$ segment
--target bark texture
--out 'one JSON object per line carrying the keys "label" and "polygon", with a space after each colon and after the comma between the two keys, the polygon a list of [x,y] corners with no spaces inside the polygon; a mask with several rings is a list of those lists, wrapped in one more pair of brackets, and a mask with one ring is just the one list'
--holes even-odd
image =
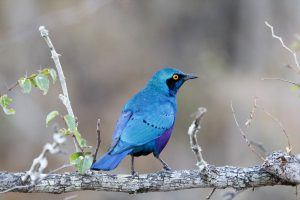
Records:
{"label": "bark texture", "polygon": [[0,172],[0,191],[4,191],[13,187],[20,186],[24,186],[21,188],[16,188],[11,192],[18,192],[31,193],[35,192],[44,193],[53,193],[57,194],[75,191],[88,190],[133,193],[158,192],[163,192],[187,189],[196,188],[213,188],[222,189],[230,187],[239,190],[256,187],[279,185],[289,185],[294,186],[299,184],[300,164],[299,160],[295,156],[282,152],[272,152],[266,159],[262,166],[256,166],[247,168],[243,168],[230,166],[216,167],[208,164],[203,170],[198,169],[194,170],[182,170],[170,172],[161,172],[139,175],[138,177],[129,175],[116,174],[116,175],[101,173],[90,172],[85,175],[74,173],[50,174],[44,179],[39,182],[34,186],[23,187],[27,184],[22,182],[21,178],[25,173]]}

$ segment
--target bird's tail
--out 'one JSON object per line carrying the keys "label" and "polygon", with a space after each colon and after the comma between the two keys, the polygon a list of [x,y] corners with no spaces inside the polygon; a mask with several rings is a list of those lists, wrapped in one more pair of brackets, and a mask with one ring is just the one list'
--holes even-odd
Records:
{"label": "bird's tail", "polygon": [[105,154],[97,161],[91,166],[91,170],[98,170],[109,171],[115,169],[124,158],[129,154],[131,150],[127,150],[127,151],[122,152],[118,154],[110,154],[110,151]]}

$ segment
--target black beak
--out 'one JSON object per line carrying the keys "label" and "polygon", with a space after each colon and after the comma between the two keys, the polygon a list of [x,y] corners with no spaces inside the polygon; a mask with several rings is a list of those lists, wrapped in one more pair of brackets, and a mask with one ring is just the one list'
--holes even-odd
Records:
{"label": "black beak", "polygon": [[186,80],[195,79],[199,77],[193,75],[187,74],[186,74],[183,79],[186,81]]}

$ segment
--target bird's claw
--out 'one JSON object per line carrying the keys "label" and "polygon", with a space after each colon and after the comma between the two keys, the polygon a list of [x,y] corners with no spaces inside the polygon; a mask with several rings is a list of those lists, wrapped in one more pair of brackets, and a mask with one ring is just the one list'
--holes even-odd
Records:
{"label": "bird's claw", "polygon": [[139,177],[139,176],[138,172],[134,171],[132,171],[131,174],[133,178],[138,177]]}
{"label": "bird's claw", "polygon": [[208,166],[208,163],[206,161],[202,160],[203,161],[197,162],[196,166],[197,165],[200,171],[201,171],[205,170]]}
{"label": "bird's claw", "polygon": [[163,167],[164,171],[165,171],[169,172],[173,170],[168,166],[167,165]]}

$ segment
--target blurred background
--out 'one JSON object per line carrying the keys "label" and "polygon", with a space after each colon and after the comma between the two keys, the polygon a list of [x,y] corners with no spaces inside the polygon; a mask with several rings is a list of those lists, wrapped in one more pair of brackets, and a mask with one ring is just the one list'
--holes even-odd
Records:
{"label": "blurred background", "polygon": [[[277,81],[262,81],[261,77],[280,77],[296,81],[299,77],[285,65],[295,65],[292,56],[280,46],[279,41],[272,38],[269,30],[264,23],[265,19],[273,25],[277,34],[282,36],[287,45],[297,48],[300,19],[300,2],[287,0],[221,0],[100,0],[74,1],[0,0],[0,91],[5,92],[9,86],[26,73],[31,74],[44,67],[54,67],[48,47],[40,37],[38,27],[44,24],[50,31],[51,37],[57,50],[61,55],[61,61],[66,77],[73,108],[79,120],[79,129],[90,145],[96,145],[96,119],[101,118],[102,141],[100,155],[109,147],[113,128],[123,104],[135,93],[140,90],[155,71],[165,66],[172,66],[189,73],[197,74],[199,78],[184,85],[178,95],[179,111],[173,136],[161,156],[173,169],[195,169],[195,160],[190,148],[187,130],[192,120],[191,114],[201,105],[209,109],[202,122],[202,127],[199,139],[205,159],[211,164],[219,166],[225,165],[250,166],[261,164],[260,160],[250,151],[235,125],[229,103],[232,99],[238,119],[251,140],[263,143],[268,151],[285,149],[287,142],[279,126],[263,113],[258,110],[249,128],[243,127],[253,106],[253,97],[258,95],[260,105],[280,119],[290,137],[294,153],[299,153],[300,138],[299,133],[300,104],[299,91],[292,91],[289,84]],[[57,97],[60,92],[60,86],[57,81],[45,97],[36,89],[29,95],[22,94],[18,88],[9,94],[14,100],[12,105],[16,110],[16,116],[7,116],[0,112],[0,171],[24,171],[29,169],[33,159],[40,153],[44,144],[52,141],[53,127],[45,128],[45,118],[49,111],[57,109],[62,113],[66,111]],[[12,193],[1,195],[0,199],[61,199],[77,194],[76,199],[157,199],[203,199],[210,193],[211,189],[194,189],[176,192],[130,195],[126,194],[88,191],[60,195],[38,194],[20,194]],[[289,187],[278,186],[260,188],[243,192],[235,199],[263,199],[267,200],[296,199],[295,188]],[[137,158],[136,167],[140,174],[161,170],[161,164],[151,156]],[[49,170],[54,169],[69,161],[67,155],[49,156]],[[130,173],[129,157],[112,173]],[[224,199],[223,195],[230,190],[218,190],[211,199]],[[65,148],[68,153],[74,151],[72,142],[70,139]]]}

